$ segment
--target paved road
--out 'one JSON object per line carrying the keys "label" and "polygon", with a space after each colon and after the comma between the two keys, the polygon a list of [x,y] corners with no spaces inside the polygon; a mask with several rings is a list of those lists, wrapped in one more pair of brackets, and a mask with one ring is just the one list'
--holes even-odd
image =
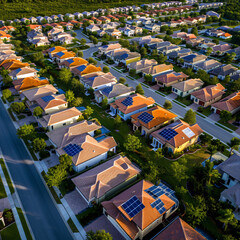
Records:
{"label": "paved road", "polygon": [[64,240],[73,239],[73,238],[61,217],[53,201],[40,177],[28,153],[20,139],[17,137],[15,128],[6,111],[1,101],[0,102],[0,147],[5,158],[6,162],[15,184],[21,201],[36,240],[58,240],[62,239]]}

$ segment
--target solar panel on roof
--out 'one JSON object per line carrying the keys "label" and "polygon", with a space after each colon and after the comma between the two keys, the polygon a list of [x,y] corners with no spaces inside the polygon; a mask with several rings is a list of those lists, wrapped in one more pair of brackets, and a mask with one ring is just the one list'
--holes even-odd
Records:
{"label": "solar panel on roof", "polygon": [[82,65],[76,68],[81,72],[87,67],[84,65]]}
{"label": "solar panel on roof", "polygon": [[111,92],[113,87],[111,86],[112,87],[107,87],[102,90],[103,93],[107,95]]}
{"label": "solar panel on roof", "polygon": [[71,59],[66,60],[69,62],[67,63],[71,63],[70,64],[74,62],[74,61],[75,60]]}
{"label": "solar panel on roof", "polygon": [[63,52],[59,52],[55,55],[58,55],[60,57],[64,55],[64,53]]}
{"label": "solar panel on roof", "polygon": [[74,156],[82,150],[82,148],[75,144],[71,144],[67,145],[67,146],[63,148],[66,153],[70,156],[72,157]]}
{"label": "solar panel on roof", "polygon": [[183,130],[181,131],[189,138],[193,137],[195,134],[188,126],[187,128],[186,128]]}
{"label": "solar panel on roof", "polygon": [[52,96],[46,96],[42,97],[42,99],[44,102],[48,102],[54,99],[54,97]]}
{"label": "solar panel on roof", "polygon": [[153,120],[154,117],[150,114],[146,112],[141,113],[138,117],[138,119],[145,123],[147,123]]}
{"label": "solar panel on roof", "polygon": [[23,68],[18,68],[17,70],[16,68],[16,73],[19,73],[22,69]]}
{"label": "solar panel on roof", "polygon": [[133,196],[133,197],[129,199],[129,200],[122,204],[122,207],[126,213],[131,217],[129,218],[132,218],[141,211],[145,208],[145,207],[139,199],[135,196]]}
{"label": "solar panel on roof", "polygon": [[133,100],[132,97],[128,97],[121,102],[121,103],[126,106],[131,106],[133,104]]}
{"label": "solar panel on roof", "polygon": [[174,130],[170,128],[167,128],[163,130],[158,134],[167,140],[169,140],[176,136],[178,133]]}
{"label": "solar panel on roof", "polygon": [[180,76],[182,74],[180,73],[175,73],[175,76]]}

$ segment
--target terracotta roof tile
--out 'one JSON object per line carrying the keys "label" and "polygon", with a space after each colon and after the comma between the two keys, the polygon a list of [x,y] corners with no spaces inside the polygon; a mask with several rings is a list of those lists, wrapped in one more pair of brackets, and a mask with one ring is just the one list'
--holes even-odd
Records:
{"label": "terracotta roof tile", "polygon": [[20,79],[13,81],[13,84],[16,90],[18,91],[23,90],[21,91],[26,90],[32,88],[33,88],[44,85],[49,84],[48,80],[39,80],[38,78],[32,77],[26,77],[28,78]]}

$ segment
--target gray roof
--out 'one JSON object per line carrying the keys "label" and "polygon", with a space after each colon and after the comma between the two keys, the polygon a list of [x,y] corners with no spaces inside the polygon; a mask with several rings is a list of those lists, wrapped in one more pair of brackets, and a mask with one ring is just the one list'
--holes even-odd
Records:
{"label": "gray roof", "polygon": [[221,63],[213,59],[209,59],[211,60],[208,60],[195,64],[195,66],[207,71],[213,69],[211,68],[215,68],[222,65]]}
{"label": "gray roof", "polygon": [[226,173],[230,176],[239,181],[240,181],[240,156],[236,155],[238,154],[234,154],[231,156],[225,161],[219,165],[218,164],[217,171],[218,169],[220,173]]}
{"label": "gray roof", "polygon": [[182,49],[179,51],[175,51],[168,54],[166,55],[172,58],[175,58],[187,55],[192,53],[192,50],[190,49]]}
{"label": "gray roof", "polygon": [[226,189],[221,193],[221,197],[222,196],[227,199],[231,202],[235,204],[239,207],[240,207],[240,182],[236,184],[235,185],[228,189]]}
{"label": "gray roof", "polygon": [[237,71],[238,69],[235,67],[234,67],[230,64],[226,65],[222,65],[210,71],[209,73],[214,75],[219,76],[217,75],[225,76],[229,75]]}

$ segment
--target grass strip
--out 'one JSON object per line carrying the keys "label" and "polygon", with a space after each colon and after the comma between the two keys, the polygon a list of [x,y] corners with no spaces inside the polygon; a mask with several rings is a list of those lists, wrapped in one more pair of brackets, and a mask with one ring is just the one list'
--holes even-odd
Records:
{"label": "grass strip", "polygon": [[227,122],[225,123],[221,121],[223,120],[219,120],[218,123],[223,125],[227,128],[232,129],[230,130],[236,131],[238,128],[235,126]]}
{"label": "grass strip", "polygon": [[2,96],[1,98],[4,104],[6,104],[6,101],[4,97]]}
{"label": "grass strip", "polygon": [[0,235],[2,240],[21,240],[17,226],[15,222],[14,223],[10,225],[1,231],[0,230]]}
{"label": "grass strip", "polygon": [[232,133],[234,132],[226,128],[220,124],[219,123],[215,123],[215,125],[216,125],[227,131],[231,133]]}
{"label": "grass strip", "polygon": [[[51,193],[57,204],[61,204],[61,202],[58,196],[53,187],[50,187],[47,185]],[[45,181],[46,183],[47,177],[46,179],[46,174],[43,170],[41,173],[41,174]]]}
{"label": "grass strip", "polygon": [[0,163],[6,179],[8,185],[11,193],[14,193],[15,192],[11,179],[5,164],[3,158],[0,158]]}
{"label": "grass strip", "polygon": [[24,215],[21,208],[17,208],[17,211],[21,221],[25,234],[27,239],[29,240],[33,239],[28,226]]}
{"label": "grass strip", "polygon": [[7,196],[3,183],[1,177],[0,179],[0,199],[7,197]]}
{"label": "grass strip", "polygon": [[183,104],[175,100],[173,100],[173,102],[185,108],[187,107]]}
{"label": "grass strip", "polygon": [[69,218],[67,222],[71,229],[73,233],[79,232],[77,228],[71,218]]}
{"label": "grass strip", "polygon": [[9,108],[8,107],[8,112],[13,121],[16,121],[16,119],[12,112],[13,111]]}
{"label": "grass strip", "polygon": [[207,117],[202,114],[198,112],[196,112],[196,114],[203,118],[205,118]]}
{"label": "grass strip", "polygon": [[38,161],[38,159],[35,154],[34,151],[30,145],[27,140],[23,139],[23,140],[31,155],[34,161]]}
{"label": "grass strip", "polygon": [[166,96],[162,93],[158,91],[155,91],[155,93],[156,93],[164,97]]}
{"label": "grass strip", "polygon": [[149,88],[149,86],[143,83],[140,84],[147,88]]}

